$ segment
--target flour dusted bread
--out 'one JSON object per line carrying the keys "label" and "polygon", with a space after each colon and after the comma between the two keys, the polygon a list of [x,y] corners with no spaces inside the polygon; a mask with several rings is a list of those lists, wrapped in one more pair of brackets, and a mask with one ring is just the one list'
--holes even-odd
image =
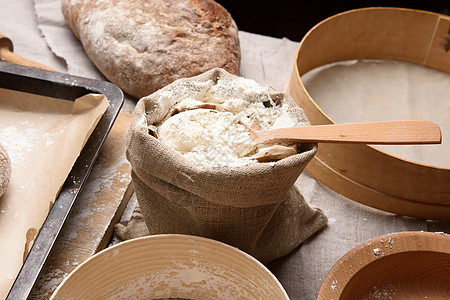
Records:
{"label": "flour dusted bread", "polygon": [[220,67],[238,76],[240,69],[240,52],[237,26],[229,13],[217,3],[211,0],[113,0],[109,1],[93,0],[62,0],[62,12],[73,31],[82,43],[86,53],[101,72],[111,81],[128,93],[138,98],[148,95],[179,78],[194,76],[215,67]]}
{"label": "flour dusted bread", "polygon": [[0,198],[4,193],[8,185],[10,179],[11,173],[11,163],[8,155],[6,151],[2,146],[0,143]]}

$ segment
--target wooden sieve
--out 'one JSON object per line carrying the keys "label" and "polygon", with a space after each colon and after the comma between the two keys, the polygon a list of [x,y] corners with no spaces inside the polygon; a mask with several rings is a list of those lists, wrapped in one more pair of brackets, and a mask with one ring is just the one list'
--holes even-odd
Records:
{"label": "wooden sieve", "polygon": [[[311,29],[300,42],[293,71],[287,83],[287,91],[304,111],[312,125],[335,124],[309,95],[300,77],[315,68],[336,62],[358,59],[385,59],[410,62],[450,73],[450,17],[435,13],[410,9],[373,7],[353,10],[338,14],[324,20]],[[306,169],[312,176],[337,192],[357,202],[382,210],[410,217],[440,220],[450,220],[450,169],[416,163],[386,153],[368,145],[344,144],[320,144],[318,152]]]}

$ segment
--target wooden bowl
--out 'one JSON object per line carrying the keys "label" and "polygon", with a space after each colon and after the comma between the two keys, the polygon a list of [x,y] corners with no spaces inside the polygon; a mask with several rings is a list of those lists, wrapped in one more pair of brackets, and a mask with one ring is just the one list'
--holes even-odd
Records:
{"label": "wooden bowl", "polygon": [[263,299],[289,299],[282,286],[270,271],[255,259],[236,248],[217,241],[205,238],[186,235],[167,234],[150,236],[129,240],[101,251],[86,261],[71,272],[58,287],[51,299],[153,299],[175,298],[192,299]]}
{"label": "wooden bowl", "polygon": [[322,283],[317,300],[376,299],[450,299],[450,236],[442,233],[418,232],[401,232],[377,237],[359,245],[348,252],[334,265]]}
{"label": "wooden bowl", "polygon": [[[306,34],[300,43],[292,74],[287,84],[287,91],[304,111],[310,121],[314,125],[330,124],[334,123],[309,95],[300,77],[312,69],[335,62],[359,59],[384,59],[406,61],[450,73],[450,53],[447,49],[450,45],[444,41],[449,40],[450,17],[430,12],[398,8],[365,8],[348,11],[329,18],[319,23]],[[316,155],[306,168],[311,175],[337,192],[351,199],[366,205],[396,214],[419,218],[442,220],[450,220],[450,169],[415,163],[378,150],[368,145],[330,144],[320,144]]]}

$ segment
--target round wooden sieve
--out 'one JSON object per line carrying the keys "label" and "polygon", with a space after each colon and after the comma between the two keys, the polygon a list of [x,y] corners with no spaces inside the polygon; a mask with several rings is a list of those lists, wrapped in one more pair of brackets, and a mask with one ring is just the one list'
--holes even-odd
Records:
{"label": "round wooden sieve", "polygon": [[[450,17],[430,12],[399,8],[382,8],[375,7],[352,10],[333,16],[319,23],[306,34],[300,43],[293,71],[287,86],[287,91],[304,111],[313,125],[330,124],[334,123],[310,96],[300,77],[312,69],[332,63],[357,59],[386,59],[410,62],[450,73]],[[412,217],[439,220],[450,220],[450,169],[416,163],[384,152],[368,145],[332,144],[320,144],[318,152],[306,169],[312,176],[337,192],[353,200],[372,207],[397,214]]]}

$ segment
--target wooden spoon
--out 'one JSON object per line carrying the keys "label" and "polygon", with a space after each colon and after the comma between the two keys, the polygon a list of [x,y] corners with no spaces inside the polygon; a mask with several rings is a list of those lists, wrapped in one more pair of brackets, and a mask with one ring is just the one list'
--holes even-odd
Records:
{"label": "wooden spoon", "polygon": [[262,144],[282,142],[307,142],[330,143],[352,143],[375,144],[390,144],[395,145],[418,144],[440,144],[442,140],[441,131],[438,125],[430,121],[414,120],[408,120],[404,121],[387,121],[360,123],[340,124],[321,125],[301,127],[279,128],[266,131],[256,131],[244,125],[247,129],[253,142],[257,144]]}

